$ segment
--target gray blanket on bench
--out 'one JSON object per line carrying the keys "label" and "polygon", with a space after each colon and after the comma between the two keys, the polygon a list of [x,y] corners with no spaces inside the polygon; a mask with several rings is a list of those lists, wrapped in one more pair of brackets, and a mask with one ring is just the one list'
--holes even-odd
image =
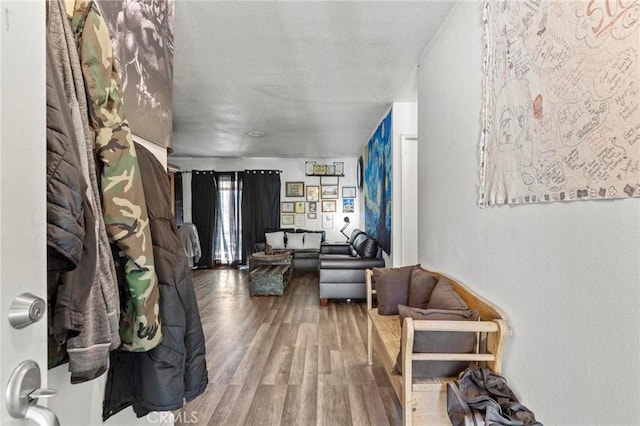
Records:
{"label": "gray blanket on bench", "polygon": [[[543,426],[541,422],[536,421],[534,413],[522,404],[518,400],[503,377],[493,373],[488,369],[472,365],[463,372],[457,381],[448,384],[447,401],[447,410],[451,421],[454,426],[478,425],[533,426]],[[484,417],[484,423],[477,423],[478,417]]]}

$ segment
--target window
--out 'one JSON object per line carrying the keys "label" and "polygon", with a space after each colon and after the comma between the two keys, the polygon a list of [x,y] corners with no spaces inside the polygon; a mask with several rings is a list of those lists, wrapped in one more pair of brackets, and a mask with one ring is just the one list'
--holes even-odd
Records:
{"label": "window", "polygon": [[242,172],[216,172],[217,190],[216,216],[214,238],[214,260],[221,263],[235,266],[242,262],[242,216],[241,212],[242,198]]}

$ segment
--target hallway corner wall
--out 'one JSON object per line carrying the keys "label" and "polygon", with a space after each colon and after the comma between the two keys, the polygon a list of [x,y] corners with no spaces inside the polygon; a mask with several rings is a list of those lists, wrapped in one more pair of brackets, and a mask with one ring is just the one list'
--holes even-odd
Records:
{"label": "hallway corner wall", "polygon": [[533,411],[540,422],[553,425],[637,424],[639,418],[640,380],[640,200],[585,201],[478,208],[479,166],[479,141],[481,130],[483,30],[482,2],[458,2],[437,37],[421,59],[418,79],[419,99],[419,261],[426,267],[441,271],[461,281],[501,308],[509,317],[514,331],[506,350],[503,373],[520,400]]}

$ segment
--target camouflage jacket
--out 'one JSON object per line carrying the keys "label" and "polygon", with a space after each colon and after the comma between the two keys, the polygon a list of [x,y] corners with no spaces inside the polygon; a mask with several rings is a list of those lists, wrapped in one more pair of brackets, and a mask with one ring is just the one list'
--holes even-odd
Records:
{"label": "camouflage jacket", "polygon": [[116,68],[108,29],[96,4],[89,0],[75,0],[71,24],[76,40],[89,101],[89,119],[95,141],[95,153],[100,171],[100,185],[105,225],[110,240],[117,245],[126,275],[126,287],[121,289],[122,311],[120,325],[120,334],[124,349],[131,351],[146,351],[155,347],[162,339],[159,316],[159,291],[149,227],[149,222],[138,162],[128,122],[125,116],[119,75]]}

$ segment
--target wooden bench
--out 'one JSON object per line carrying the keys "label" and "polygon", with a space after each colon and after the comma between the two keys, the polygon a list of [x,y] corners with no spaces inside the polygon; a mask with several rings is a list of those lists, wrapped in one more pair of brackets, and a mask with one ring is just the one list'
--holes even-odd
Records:
{"label": "wooden bench", "polygon": [[259,265],[250,271],[250,285],[249,290],[250,296],[261,295],[271,295],[282,296],[292,276],[292,267],[288,264],[282,264],[278,265]]}
{"label": "wooden bench", "polygon": [[[445,275],[458,294],[462,297],[471,309],[478,309],[480,318],[478,322],[460,321],[437,321],[405,319],[401,328],[398,315],[379,315],[377,309],[373,305],[373,297],[376,293],[371,269],[366,271],[368,323],[368,364],[372,365],[373,338],[377,339],[381,353],[379,353],[384,368],[402,407],[402,425],[450,425],[446,405],[446,384],[456,377],[412,378],[412,361],[425,360],[476,361],[497,373],[501,373],[502,356],[507,336],[512,334],[510,326],[504,314],[494,305],[474,294],[465,286]],[[415,331],[476,332],[478,337],[476,353],[412,353]],[[397,357],[402,350],[404,374],[400,375],[395,369]],[[444,274],[422,269],[439,277]],[[401,332],[404,344],[401,349]]]}

